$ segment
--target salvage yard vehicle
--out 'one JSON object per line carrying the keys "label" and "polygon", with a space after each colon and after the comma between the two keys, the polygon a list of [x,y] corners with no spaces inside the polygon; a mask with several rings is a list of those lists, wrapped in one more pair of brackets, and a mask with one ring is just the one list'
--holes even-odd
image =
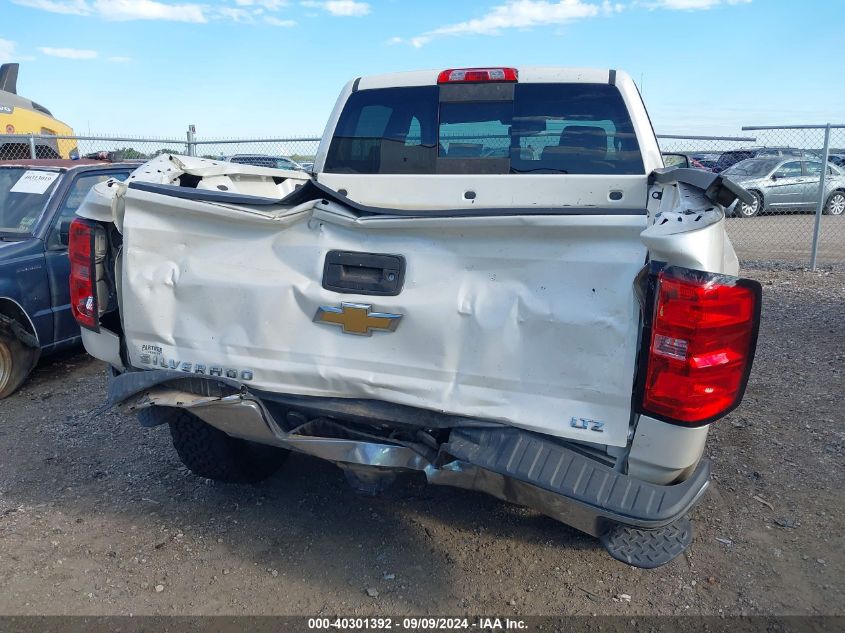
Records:
{"label": "salvage yard vehicle", "polygon": [[330,460],[363,492],[377,493],[400,471],[421,471],[430,483],[479,490],[537,510],[599,538],[612,556],[634,566],[655,567],[676,558],[693,540],[688,512],[708,488],[710,463],[702,456],[709,425],[739,405],[751,369],[760,315],[760,284],[738,277],[738,260],[725,232],[724,207],[749,195],[729,180],[699,169],[665,169],[643,102],[629,75],[614,71],[530,67],[444,70],[361,77],[345,85],[328,122],[311,174],[179,156],[157,156],[123,183],[93,188],[71,228],[72,304],[88,352],[112,365],[108,402],[136,410],[144,427],[167,424],[181,461],[198,476],[246,483],[271,476],[289,449]]}
{"label": "salvage yard vehicle", "polygon": [[712,168],[714,172],[721,173],[733,165],[741,161],[753,158],[763,158],[792,157],[796,160],[820,160],[821,158],[818,154],[812,151],[788,147],[757,147],[744,149],[730,150],[722,153]]}
{"label": "salvage yard vehicle", "polygon": [[36,160],[0,162],[0,399],[10,395],[22,384],[41,356],[80,343],[79,327],[71,313],[68,280],[70,268],[67,252],[69,226],[79,205],[94,184],[111,179],[125,179],[137,165],[104,163],[100,161]]}
{"label": "salvage yard vehicle", "polygon": [[[743,218],[749,218],[765,212],[788,212],[815,211],[819,195],[822,160],[804,160],[773,158],[755,158],[741,161],[726,169],[723,174],[748,191],[754,197],[751,203],[736,202],[727,209],[728,214]],[[845,170],[829,162],[826,167],[823,214],[841,216],[845,213]]]}
{"label": "salvage yard vehicle", "polygon": [[[18,94],[17,87],[19,64],[15,63],[0,64],[0,160],[11,160],[27,158],[45,159],[78,158],[78,150],[73,141],[66,140],[61,143],[54,136],[73,136],[73,130],[66,124],[54,118],[50,110],[39,104]],[[31,143],[29,135],[33,135]],[[27,135],[18,137],[14,135]]]}

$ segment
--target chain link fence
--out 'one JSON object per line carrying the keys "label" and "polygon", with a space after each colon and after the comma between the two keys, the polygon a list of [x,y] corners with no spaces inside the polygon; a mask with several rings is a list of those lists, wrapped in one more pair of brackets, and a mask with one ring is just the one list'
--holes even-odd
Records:
{"label": "chain link fence", "polygon": [[725,174],[751,192],[755,199],[752,205],[738,205],[727,220],[727,230],[743,263],[813,266],[845,265],[845,125],[822,125],[817,126],[749,126],[742,129],[750,136],[736,137],[702,137],[660,136],[659,141],[664,154],[679,153],[688,159],[690,166]]}
{"label": "chain link fence", "polygon": [[261,158],[290,159],[301,165],[310,166],[314,160],[320,140],[318,137],[301,137],[297,138],[259,139],[220,139],[212,140],[194,139],[188,144],[189,154],[202,157],[231,160],[238,162],[252,162],[256,164],[264,164]]}
{"label": "chain link fence", "polygon": [[112,136],[78,136],[74,137],[39,135],[0,135],[0,160],[53,159],[83,158],[105,152],[112,154],[112,160],[145,160],[163,153],[185,154],[187,150],[186,140],[150,137],[145,138]]}
{"label": "chain link fence", "polygon": [[[743,264],[802,266],[845,266],[845,125],[812,126],[745,127],[746,136],[701,136],[657,135],[661,148],[671,161],[684,160],[688,166],[726,174],[755,195],[755,203],[730,209],[726,229]],[[112,160],[145,160],[164,153],[182,154],[287,168],[289,159],[309,169],[321,140],[315,136],[267,139],[205,139],[196,137],[191,127],[185,138],[97,136],[0,135],[0,160],[20,160],[34,158],[80,158],[110,153]]]}
{"label": "chain link fence", "polygon": [[0,135],[0,160],[48,159],[97,157],[103,153],[109,153],[112,160],[146,160],[165,153],[197,156],[222,160],[237,156],[258,156],[288,158],[300,163],[313,161],[320,139],[316,137],[265,139],[220,139],[208,140],[196,138],[192,133],[184,139],[149,137],[79,136],[73,137],[38,135]]}

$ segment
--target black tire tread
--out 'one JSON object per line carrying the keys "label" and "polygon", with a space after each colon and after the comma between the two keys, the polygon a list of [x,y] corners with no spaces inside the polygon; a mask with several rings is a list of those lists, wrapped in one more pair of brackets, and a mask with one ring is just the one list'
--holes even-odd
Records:
{"label": "black tire tread", "polygon": [[207,424],[187,410],[169,407],[153,407],[139,411],[140,416],[154,416],[157,422],[166,421],[169,426],[173,444],[183,464],[196,475],[218,481],[232,483],[256,483],[271,476],[279,469],[288,453],[283,449],[234,438]]}
{"label": "black tire tread", "polygon": [[668,525],[655,529],[641,529],[631,526],[616,524],[601,535],[600,540],[611,556],[617,560],[639,568],[652,569],[667,564],[684,552],[690,545],[693,539],[693,527],[688,518],[683,517]]}

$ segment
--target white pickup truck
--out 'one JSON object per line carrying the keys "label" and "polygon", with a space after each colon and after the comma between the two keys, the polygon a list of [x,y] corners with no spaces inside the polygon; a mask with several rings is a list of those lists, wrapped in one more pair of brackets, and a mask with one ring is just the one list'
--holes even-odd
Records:
{"label": "white pickup truck", "polygon": [[739,263],[724,230],[724,207],[749,195],[721,176],[693,169],[666,169],[638,89],[625,73],[610,70],[523,67],[443,70],[361,77],[345,85],[328,122],[311,174],[174,155],[152,159],[125,181],[96,186],[80,209],[70,234],[72,304],[88,352],[113,366],[109,402],[138,410],[143,425],[168,424],[176,450],[187,467],[200,476],[227,481],[253,482],[273,475],[289,449],[334,461],[357,488],[375,494],[399,471],[422,471],[430,483],[480,490],[539,511],[599,538],[613,557],[639,567],[656,567],[677,557],[693,540],[688,513],[709,485],[709,464],[702,456],[709,426],[740,403],[753,361],[760,313],[760,284],[736,277]]}

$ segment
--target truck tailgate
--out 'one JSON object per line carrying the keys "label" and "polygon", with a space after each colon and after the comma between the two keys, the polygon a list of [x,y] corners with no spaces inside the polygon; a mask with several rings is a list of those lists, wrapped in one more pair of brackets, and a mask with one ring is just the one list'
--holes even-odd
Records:
{"label": "truck tailgate", "polygon": [[[496,421],[567,438],[623,447],[627,441],[640,316],[632,282],[646,260],[646,247],[638,237],[646,226],[646,215],[568,215],[444,218],[355,217],[336,210],[301,210],[275,216],[130,189],[125,194],[122,263],[122,315],[130,361],[138,368],[168,367],[190,372],[233,371],[254,389],[311,396],[367,398]],[[330,251],[404,256],[404,284],[396,296],[343,293],[323,288],[324,261]],[[319,310],[337,312],[344,302],[369,306],[369,311],[397,315],[395,330],[375,329],[370,336],[351,335],[336,323],[314,322]]]}

